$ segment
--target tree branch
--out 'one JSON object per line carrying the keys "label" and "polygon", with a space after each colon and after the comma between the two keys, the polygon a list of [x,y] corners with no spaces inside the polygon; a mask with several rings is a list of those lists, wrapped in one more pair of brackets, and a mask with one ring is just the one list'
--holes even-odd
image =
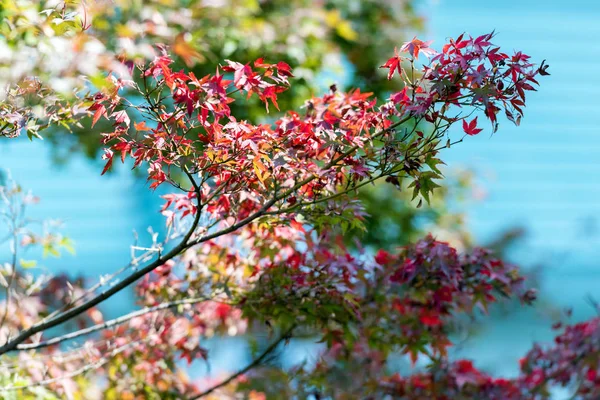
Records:
{"label": "tree branch", "polygon": [[0,392],[6,392],[30,389],[36,387],[49,385],[66,379],[71,379],[76,377],[89,371],[97,369],[108,362],[111,358],[140,343],[141,342],[130,342],[111,351],[108,355],[103,357],[96,361],[86,365],[78,369],[61,376],[46,379],[33,383],[21,385],[16,385],[4,387],[0,387]]}
{"label": "tree branch", "polygon": [[[0,355],[16,350],[17,346],[36,334],[61,324],[81,314],[116,294],[169,260],[175,257],[192,246],[196,245],[233,232],[264,215],[270,207],[280,200],[292,194],[300,188],[318,177],[313,174],[279,195],[275,196],[267,202],[257,211],[241,221],[226,228],[209,235],[198,238],[194,240],[190,240],[199,222],[201,206],[201,194],[197,192],[198,202],[198,209],[192,226],[181,242],[170,251],[145,267],[133,273],[109,289],[84,303],[65,312],[51,319],[35,325],[23,331],[0,347]],[[330,168],[360,148],[355,144],[339,156],[329,162],[323,169]],[[372,138],[376,138],[396,128],[411,119],[410,115],[373,135]],[[195,181],[191,180],[196,190]],[[185,172],[190,176],[189,172]]]}
{"label": "tree branch", "polygon": [[218,384],[213,386],[199,394],[192,397],[187,400],[196,400],[201,398],[230,383],[242,375],[261,364],[265,358],[277,348],[281,342],[285,341],[291,338],[292,331],[297,325],[293,325],[283,333],[277,340],[272,343],[255,359],[245,367],[237,372],[233,374],[223,381]]}
{"label": "tree branch", "polygon": [[[188,243],[198,225],[200,219],[201,209],[199,205],[192,225],[180,243],[167,253],[145,267],[133,273],[106,291],[80,305],[69,310],[51,319],[33,326],[23,331],[13,339],[8,341],[4,345],[0,347],[0,355],[16,349],[18,345],[37,333],[42,332],[53,327],[61,324],[79,315],[114,295],[142,277],[176,256],[182,251],[190,247]],[[200,193],[197,193],[198,204],[200,204],[201,198]],[[196,189],[195,181],[192,181]]]}
{"label": "tree branch", "polygon": [[21,344],[16,347],[16,350],[29,350],[38,349],[55,345],[65,341],[74,339],[100,330],[105,329],[122,324],[134,318],[153,312],[174,308],[180,305],[193,304],[209,300],[209,298],[200,298],[186,299],[175,301],[162,303],[156,306],[145,308],[99,324],[60,336],[41,342],[28,344]]}

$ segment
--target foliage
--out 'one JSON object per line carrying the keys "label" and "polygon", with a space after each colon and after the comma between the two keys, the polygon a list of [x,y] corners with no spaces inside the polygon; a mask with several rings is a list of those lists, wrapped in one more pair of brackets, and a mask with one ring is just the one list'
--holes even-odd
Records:
{"label": "foliage", "polygon": [[359,191],[358,196],[366,214],[361,229],[352,229],[344,234],[346,244],[351,247],[393,250],[399,246],[413,243],[428,233],[434,233],[437,238],[445,240],[461,248],[468,248],[472,246],[472,239],[465,226],[465,217],[456,210],[468,206],[468,201],[475,190],[473,172],[465,170],[445,170],[443,185],[437,189],[429,204],[421,204],[418,209],[411,200],[412,194],[406,187],[398,187],[383,181],[376,182],[371,186],[366,186]]}
{"label": "foliage", "polygon": [[[168,234],[161,242],[156,234],[147,246],[132,246],[132,263],[85,290],[62,279],[35,282],[29,275],[17,273],[16,247],[43,242],[13,223],[11,228],[13,261],[2,274],[5,291],[1,349],[2,393],[17,398],[197,399],[202,397],[235,398],[482,398],[499,399],[548,398],[551,387],[571,385],[576,397],[595,400],[600,394],[600,333],[597,319],[565,327],[552,346],[535,346],[521,361],[521,375],[510,379],[496,378],[476,369],[470,360],[450,360],[447,353],[455,320],[464,314],[475,316],[502,297],[515,298],[528,305],[536,299],[535,290],[527,288],[518,270],[482,248],[463,253],[431,236],[397,248],[383,249],[375,253],[348,248],[339,232],[363,228],[365,209],[356,191],[377,181],[409,192],[407,202],[430,203],[444,178],[440,170],[444,150],[482,131],[478,118],[486,118],[495,133],[501,113],[518,125],[522,117],[526,94],[547,71],[521,52],[508,55],[492,44],[493,34],[453,38],[438,52],[416,37],[396,50],[381,68],[400,85],[381,101],[360,89],[345,91],[333,86],[322,97],[311,97],[295,112],[282,98],[293,88],[293,60],[257,58],[252,62],[227,59],[206,75],[179,66],[170,51],[190,65],[203,54],[167,32],[159,34],[174,40],[169,46],[159,46],[151,63],[126,54],[108,58],[113,68],[99,67],[102,76],[89,75],[96,90],[76,104],[65,102],[66,113],[56,112],[51,92],[35,91],[40,100],[40,119],[54,118],[72,126],[79,106],[92,116],[91,126],[102,124],[103,175],[119,162],[131,162],[135,169],[146,169],[150,188],[169,187],[175,192],[162,196]],[[181,362],[211,359],[203,340],[218,334],[234,335],[264,331],[265,325],[277,338],[265,346],[257,345],[255,358],[245,367],[218,382],[193,382]],[[317,337],[324,346],[318,363],[282,370],[269,365],[268,360],[284,344],[298,335]],[[32,108],[17,89],[13,98],[3,102],[5,131],[11,138],[28,131]],[[140,309],[106,322],[96,306],[134,283]],[[330,2],[326,18],[334,18],[335,35],[350,42],[353,30],[342,22],[343,3]],[[268,111],[284,109],[282,117],[253,124],[240,109],[257,102]],[[427,368],[403,377],[391,369],[387,361],[401,353]],[[110,23],[111,13],[96,22],[99,42],[128,28]],[[60,24],[74,20],[66,10],[49,12]],[[135,2],[130,15],[127,7],[114,9],[128,18],[144,14]],[[152,17],[174,15],[167,11],[151,16],[144,28],[161,32]],[[21,209],[8,202],[4,214],[12,222]],[[94,18],[94,7],[87,7],[83,18]],[[270,2],[265,2],[261,10],[280,10]],[[246,8],[231,7],[219,11],[237,13]],[[181,8],[174,23],[186,23]],[[92,32],[85,21],[83,36]],[[279,21],[275,11],[268,21]]]}
{"label": "foliage", "polygon": [[[92,87],[103,88],[105,71],[127,72],[120,60],[143,62],[151,60],[158,54],[155,44],[160,43],[168,47],[175,62],[175,70],[185,68],[200,77],[214,72],[216,64],[225,59],[253,60],[261,57],[283,61],[295,67],[296,79],[292,88],[279,96],[279,102],[284,109],[298,108],[306,98],[323,91],[322,73],[347,70],[346,85],[367,87],[378,96],[398,88],[399,81],[387,81],[384,75],[377,73],[376,68],[409,28],[420,29],[422,22],[410,0],[327,1],[290,0],[223,0],[211,1],[189,0],[98,0],[64,1],[1,0],[0,8],[0,86],[13,85],[13,91],[28,85],[27,78],[35,75],[37,83],[57,97],[73,104],[74,95]],[[0,125],[10,132],[15,124],[27,127],[27,131],[34,137],[47,122],[66,122],[60,129],[47,130],[44,135],[55,144],[55,152],[64,159],[72,150],[82,148],[88,155],[95,156],[99,147],[95,130],[72,123],[81,117],[79,106],[72,110],[63,110],[48,96],[39,96],[37,108],[17,106],[0,113]],[[240,119],[264,120],[264,108],[257,100],[232,105],[233,113]],[[65,124],[75,135],[64,135]],[[59,107],[56,117],[50,112],[52,107]]]}

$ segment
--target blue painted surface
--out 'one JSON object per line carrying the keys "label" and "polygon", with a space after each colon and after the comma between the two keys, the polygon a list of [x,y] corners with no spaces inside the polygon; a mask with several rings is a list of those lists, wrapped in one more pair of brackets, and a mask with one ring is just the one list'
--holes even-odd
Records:
{"label": "blue painted surface", "polygon": [[[42,200],[28,209],[28,217],[39,220],[56,219],[63,221],[62,232],[75,241],[76,256],[64,252],[61,258],[47,258],[40,260],[40,266],[54,272],[65,272],[73,276],[83,275],[90,278],[90,282],[95,283],[101,275],[110,274],[130,261],[130,246],[134,241],[133,231],[138,232],[140,245],[150,244],[150,235],[146,232],[149,225],[159,231],[164,222],[160,214],[156,212],[159,208],[158,195],[148,190],[144,180],[135,179],[123,165],[116,168],[116,173],[100,176],[102,163],[92,163],[80,155],[75,155],[65,166],[59,166],[52,162],[48,144],[40,141],[30,142],[24,136],[14,140],[0,140],[0,168],[9,170],[12,178],[26,190],[30,190]],[[124,304],[131,304],[132,292],[126,292],[109,300],[105,308],[108,317],[123,313]],[[0,254],[6,254],[3,247]]]}
{"label": "blue painted surface", "polygon": [[[514,127],[507,121],[501,124],[500,130],[492,137],[485,132],[454,147],[442,156],[450,166],[465,166],[480,171],[480,182],[488,192],[486,200],[468,207],[469,227],[479,241],[490,239],[507,228],[520,226],[526,229],[527,236],[510,255],[512,260],[522,266],[543,265],[541,296],[556,307],[573,306],[576,319],[592,316],[594,312],[584,298],[587,293],[600,298],[600,178],[600,131],[596,119],[599,107],[600,75],[596,72],[600,59],[600,2],[590,0],[558,1],[493,1],[441,0],[428,3],[430,37],[438,47],[449,37],[455,37],[464,32],[476,36],[496,29],[497,35],[494,42],[505,50],[518,49],[532,56],[535,61],[547,60],[552,75],[542,80],[539,92],[528,95],[528,104],[525,117],[520,127]],[[547,319],[537,313],[519,313],[502,322],[495,321],[480,335],[469,341],[459,354],[476,358],[482,366],[499,373],[515,373],[518,360],[534,340],[545,341],[551,337]]]}
{"label": "blue painted surface", "polygon": [[[526,116],[519,128],[505,122],[494,137],[479,136],[457,146],[444,156],[449,163],[466,165],[493,175],[484,182],[489,192],[488,200],[470,210],[470,222],[474,233],[483,240],[503,228],[516,224],[524,225],[530,233],[526,252],[520,256],[533,259],[550,251],[566,252],[578,264],[592,265],[598,252],[597,216],[600,209],[600,138],[595,118],[598,102],[594,95],[600,88],[600,77],[591,71],[600,59],[600,25],[594,23],[600,16],[600,7],[597,2],[580,0],[571,2],[556,1],[544,2],[526,1],[482,2],[454,0],[440,2],[434,7],[430,25],[433,36],[439,44],[448,36],[454,37],[464,31],[477,35],[495,28],[498,33],[495,42],[506,49],[521,49],[537,60],[547,59],[552,76],[543,79],[540,91],[529,95]],[[561,265],[551,267],[567,268],[561,260]]]}

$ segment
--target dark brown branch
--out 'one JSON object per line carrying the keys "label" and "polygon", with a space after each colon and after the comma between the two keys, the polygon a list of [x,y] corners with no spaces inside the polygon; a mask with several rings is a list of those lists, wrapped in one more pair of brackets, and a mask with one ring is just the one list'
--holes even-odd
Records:
{"label": "dark brown branch", "polygon": [[[0,393],[30,389],[36,387],[44,386],[59,382],[66,379],[72,379],[89,371],[97,369],[109,362],[111,358],[136,345],[144,341],[136,341],[138,342],[129,342],[122,346],[118,347],[105,356],[96,361],[89,363],[78,369],[61,376],[45,379],[29,384],[0,387]],[[148,342],[148,338],[147,338],[143,340]]]}
{"label": "dark brown branch", "polygon": [[16,350],[30,350],[43,348],[56,345],[62,342],[74,339],[78,337],[90,334],[97,331],[110,328],[124,323],[134,318],[150,313],[177,307],[177,306],[189,304],[194,304],[209,300],[208,298],[195,298],[191,299],[186,299],[175,301],[162,303],[156,306],[148,307],[96,325],[40,342],[28,344],[21,344],[17,346]]}
{"label": "dark brown branch", "polygon": [[[181,242],[170,251],[145,267],[133,273],[109,289],[84,303],[69,310],[51,319],[33,326],[23,331],[15,337],[0,347],[0,355],[16,350],[17,346],[36,334],[61,324],[81,314],[106,300],[127,287],[139,279],[178,255],[183,251],[195,245],[233,232],[264,215],[270,207],[280,200],[291,195],[298,189],[316,179],[317,175],[311,175],[279,195],[275,196],[261,207],[258,211],[239,222],[212,234],[198,238],[194,240],[190,240],[199,222],[201,206],[201,194],[197,192],[198,202],[198,209],[193,224]],[[356,145],[350,148],[325,166],[325,169],[333,166],[360,148]],[[392,130],[411,119],[410,115],[372,136],[372,138],[378,137]],[[195,182],[192,178],[192,183],[197,190]]]}
{"label": "dark brown branch", "polygon": [[[179,244],[166,254],[161,256],[153,262],[149,264],[145,267],[133,273],[106,291],[80,305],[60,314],[53,318],[42,323],[37,324],[23,331],[17,336],[0,347],[0,355],[17,349],[17,346],[34,335],[61,324],[81,314],[104,301],[125,288],[142,277],[176,256],[181,252],[190,247],[188,243],[194,232],[199,222],[201,213],[200,207],[198,207],[193,223],[186,235]],[[201,200],[200,193],[197,193],[199,205]],[[196,189],[195,181],[192,181]]]}
{"label": "dark brown branch", "polygon": [[291,338],[292,331],[297,326],[293,325],[289,329],[284,332],[279,338],[268,346],[261,354],[245,367],[218,384],[213,386],[199,394],[187,399],[190,400],[196,400],[201,398],[230,383],[254,368],[262,364],[266,357],[274,351],[278,347],[280,343]]}

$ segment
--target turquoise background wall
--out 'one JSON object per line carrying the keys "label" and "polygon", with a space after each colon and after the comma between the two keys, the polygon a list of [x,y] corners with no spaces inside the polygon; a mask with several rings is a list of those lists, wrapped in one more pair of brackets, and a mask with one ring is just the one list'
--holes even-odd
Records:
{"label": "turquoise background wall", "polygon": [[[496,43],[506,50],[519,49],[539,61],[546,59],[552,75],[543,79],[539,92],[529,95],[525,118],[519,128],[505,122],[494,136],[484,133],[455,147],[444,156],[450,166],[465,166],[478,171],[479,181],[488,193],[483,201],[470,205],[467,211],[470,229],[479,241],[485,242],[504,230],[514,227],[523,227],[527,234],[510,253],[511,260],[524,267],[542,265],[541,298],[555,308],[572,306],[575,320],[595,313],[584,297],[588,294],[600,299],[600,132],[598,125],[600,82],[600,2],[590,0],[558,1],[511,0],[499,1],[442,0],[429,2],[425,11],[428,15],[430,36],[438,44],[463,32],[478,35],[496,29]],[[518,313],[500,323],[495,323],[466,344],[461,354],[477,358],[482,366],[498,372],[516,373],[518,359],[534,340],[545,341],[551,337],[547,315],[541,309],[536,312]]]}

